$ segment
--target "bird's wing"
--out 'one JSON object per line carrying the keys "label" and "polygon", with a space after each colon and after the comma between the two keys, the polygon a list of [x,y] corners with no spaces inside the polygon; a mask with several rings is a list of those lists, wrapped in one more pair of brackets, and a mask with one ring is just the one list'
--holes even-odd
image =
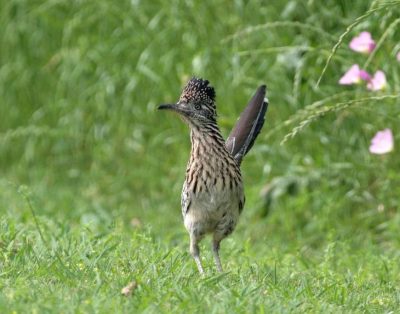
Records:
{"label": "bird's wing", "polygon": [[226,141],[225,146],[239,164],[241,163],[242,159],[252,147],[256,138],[263,126],[265,119],[265,115],[268,106],[268,102],[265,98],[266,90],[266,86],[262,85],[257,90],[245,109],[241,114],[237,122]]}

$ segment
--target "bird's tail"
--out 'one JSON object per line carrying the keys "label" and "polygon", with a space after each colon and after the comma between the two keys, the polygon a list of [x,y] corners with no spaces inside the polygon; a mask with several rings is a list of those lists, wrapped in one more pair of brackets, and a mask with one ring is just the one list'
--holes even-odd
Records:
{"label": "bird's tail", "polygon": [[232,154],[240,166],[243,157],[244,157],[253,145],[255,140],[263,126],[268,105],[268,101],[265,97],[266,90],[266,86],[262,85],[257,90],[245,109],[241,114],[237,122],[226,141],[225,145],[229,152]]}

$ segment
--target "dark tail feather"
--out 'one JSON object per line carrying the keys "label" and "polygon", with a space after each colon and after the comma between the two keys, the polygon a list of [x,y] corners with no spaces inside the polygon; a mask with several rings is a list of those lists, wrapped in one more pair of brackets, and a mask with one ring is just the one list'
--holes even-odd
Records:
{"label": "dark tail feather", "polygon": [[266,86],[262,85],[257,90],[245,109],[241,114],[236,124],[226,141],[226,147],[240,165],[243,158],[251,148],[253,145],[255,140],[263,126],[265,119],[265,114],[267,110],[268,104],[264,99],[266,91]]}

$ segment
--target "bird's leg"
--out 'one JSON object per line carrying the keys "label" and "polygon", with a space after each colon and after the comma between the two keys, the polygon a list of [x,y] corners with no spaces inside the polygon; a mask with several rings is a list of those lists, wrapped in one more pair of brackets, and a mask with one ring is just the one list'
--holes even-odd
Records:
{"label": "bird's leg", "polygon": [[216,240],[218,239],[213,238],[212,247],[213,254],[214,256],[215,262],[218,272],[223,272],[223,271],[219,255],[219,251],[220,245],[221,240]]}
{"label": "bird's leg", "polygon": [[201,275],[204,275],[204,270],[201,263],[200,256],[200,252],[198,244],[198,240],[195,236],[191,234],[190,237],[190,252],[196,263],[198,269]]}

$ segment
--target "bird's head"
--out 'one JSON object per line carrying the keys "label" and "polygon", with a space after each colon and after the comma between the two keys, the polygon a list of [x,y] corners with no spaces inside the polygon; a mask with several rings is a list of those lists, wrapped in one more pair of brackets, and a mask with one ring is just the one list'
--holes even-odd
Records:
{"label": "bird's head", "polygon": [[215,92],[213,87],[209,85],[209,81],[193,77],[188,82],[184,88],[179,100],[176,104],[164,104],[159,106],[158,109],[165,109],[174,111],[181,115],[184,121],[188,123],[191,126],[195,126],[200,127],[205,124],[211,123],[215,123],[216,119]]}

